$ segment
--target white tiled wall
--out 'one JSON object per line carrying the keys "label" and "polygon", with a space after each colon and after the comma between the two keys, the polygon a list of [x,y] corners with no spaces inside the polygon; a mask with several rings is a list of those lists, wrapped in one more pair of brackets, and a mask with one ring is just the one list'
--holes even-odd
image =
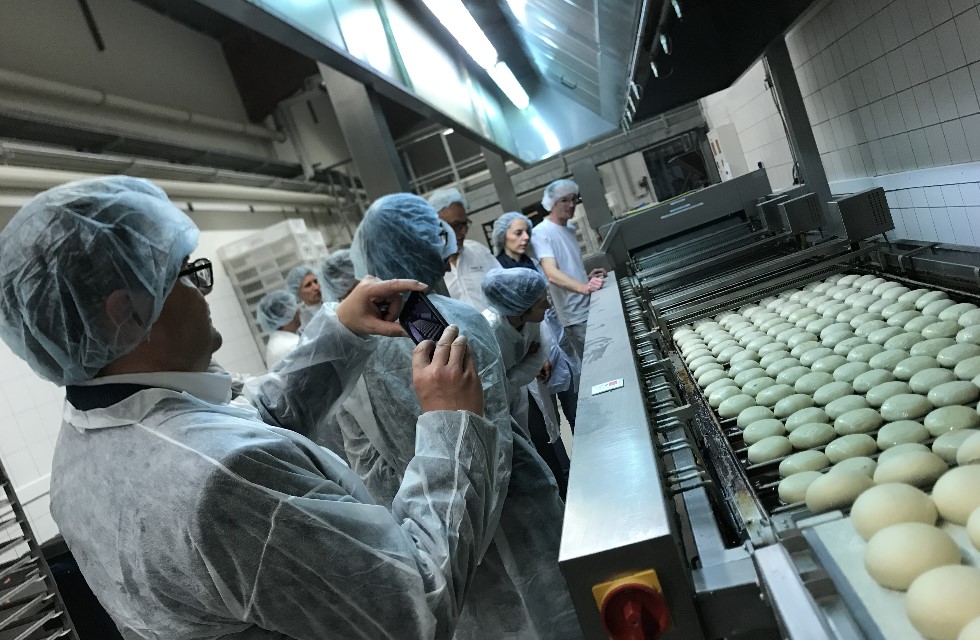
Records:
{"label": "white tiled wall", "polygon": [[729,122],[734,123],[749,169],[754,170],[760,161],[764,164],[773,190],[792,186],[792,158],[784,127],[772,95],[765,81],[765,69],[763,63],[759,62],[743,75],[737,82],[727,89],[703,99],[702,105],[709,127],[714,128]]}

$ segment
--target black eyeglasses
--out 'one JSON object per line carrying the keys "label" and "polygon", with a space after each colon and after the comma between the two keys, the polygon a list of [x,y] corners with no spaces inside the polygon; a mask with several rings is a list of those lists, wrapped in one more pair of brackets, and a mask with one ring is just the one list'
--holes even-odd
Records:
{"label": "black eyeglasses", "polygon": [[449,223],[452,228],[456,231],[466,230],[469,229],[472,223],[469,219],[464,221],[460,221]]}
{"label": "black eyeglasses", "polygon": [[581,195],[577,195],[573,196],[567,196],[559,199],[558,202],[565,204],[573,204],[575,205],[582,204],[583,201]]}
{"label": "black eyeglasses", "polygon": [[208,259],[202,258],[187,264],[187,267],[178,273],[178,278],[187,278],[192,285],[196,287],[203,293],[209,293],[213,287],[214,282],[212,262]]}

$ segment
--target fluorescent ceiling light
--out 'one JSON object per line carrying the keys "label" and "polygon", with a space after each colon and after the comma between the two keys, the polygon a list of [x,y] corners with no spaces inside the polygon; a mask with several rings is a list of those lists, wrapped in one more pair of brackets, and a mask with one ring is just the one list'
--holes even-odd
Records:
{"label": "fluorescent ceiling light", "polygon": [[488,71],[496,64],[498,55],[495,49],[475,20],[460,0],[422,0],[425,5],[448,30],[468,54],[483,68]]}
{"label": "fluorescent ceiling light", "polygon": [[496,64],[493,68],[487,70],[490,76],[507,97],[517,108],[522,110],[527,108],[530,103],[528,95],[507,65],[501,61]]}

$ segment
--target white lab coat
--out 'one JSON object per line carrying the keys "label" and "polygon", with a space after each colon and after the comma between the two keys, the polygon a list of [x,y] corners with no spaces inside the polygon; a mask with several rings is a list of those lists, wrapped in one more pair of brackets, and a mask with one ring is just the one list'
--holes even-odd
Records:
{"label": "white lab coat", "polygon": [[280,330],[275,330],[269,337],[266,350],[266,362],[267,368],[271,370],[281,361],[283,357],[299,344],[300,339],[298,334]]}
{"label": "white lab coat", "polygon": [[459,252],[456,265],[451,265],[450,271],[445,274],[444,280],[451,297],[466,303],[481,312],[485,311],[488,307],[481,285],[484,275],[491,270],[500,266],[496,259],[486,247],[473,240],[464,240],[463,249]]}
{"label": "white lab coat", "polygon": [[[414,638],[448,639],[500,509],[510,469],[509,445],[493,424],[466,412],[430,412],[404,428],[415,434],[418,455],[409,463],[402,488],[388,509],[376,504],[357,476],[342,461],[293,430],[274,426],[305,415],[325,416],[356,379],[377,342],[352,335],[333,317],[315,324],[320,340],[305,340],[255,397],[260,407],[231,403],[228,378],[220,374],[141,374],[99,379],[92,389],[69,388],[69,397],[103,400],[115,393],[122,396],[82,410],[67,402],[51,475],[51,511],[91,588],[126,638],[185,640],[207,637],[234,640],[311,640],[331,637]],[[154,387],[161,375],[172,377],[168,388]],[[132,391],[132,383],[152,388]]]}

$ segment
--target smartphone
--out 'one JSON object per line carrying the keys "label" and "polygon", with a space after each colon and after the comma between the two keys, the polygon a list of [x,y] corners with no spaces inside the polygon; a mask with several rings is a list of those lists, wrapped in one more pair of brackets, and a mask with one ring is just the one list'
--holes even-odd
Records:
{"label": "smartphone", "polygon": [[412,292],[403,306],[399,318],[399,322],[405,329],[414,342],[418,344],[425,340],[438,341],[442,335],[448,324],[435,307],[422,292]]}

